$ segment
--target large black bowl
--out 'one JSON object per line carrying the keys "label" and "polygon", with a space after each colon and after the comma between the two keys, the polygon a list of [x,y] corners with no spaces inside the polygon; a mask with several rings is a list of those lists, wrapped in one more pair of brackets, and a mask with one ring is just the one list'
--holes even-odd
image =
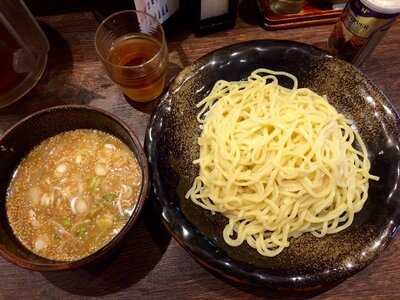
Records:
{"label": "large black bowl", "polygon": [[[287,41],[260,40],[235,45],[220,49],[203,57],[191,66],[184,69],[176,79],[154,113],[147,135],[147,150],[151,166],[153,186],[163,210],[163,221],[176,240],[204,266],[236,281],[275,288],[301,288],[322,286],[338,282],[367,266],[389,243],[394,237],[399,224],[399,188],[398,183],[400,174],[399,119],[388,99],[365,76],[352,66],[308,45]],[[254,69],[262,67],[289,72],[298,77],[300,87],[308,87],[322,95],[327,95],[330,103],[354,123],[367,145],[372,167],[372,174],[380,176],[379,182],[371,182],[368,200],[362,211],[358,213],[351,227],[337,234],[316,238],[309,233],[292,240],[290,246],[277,256],[272,258],[263,257],[246,245],[234,248],[226,245],[222,237],[222,229],[226,221],[220,214],[213,216],[184,197],[199,169],[191,163],[199,154],[197,139],[200,133],[196,118],[198,111],[194,105],[205,96],[218,79],[239,80],[246,78]],[[283,81],[284,86],[290,83]]]}

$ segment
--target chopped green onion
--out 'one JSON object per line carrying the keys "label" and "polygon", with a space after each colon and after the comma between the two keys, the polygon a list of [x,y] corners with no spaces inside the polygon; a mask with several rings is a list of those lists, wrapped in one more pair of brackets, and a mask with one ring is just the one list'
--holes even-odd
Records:
{"label": "chopped green onion", "polygon": [[89,185],[89,189],[91,192],[95,192],[98,188],[101,182],[101,178],[97,176],[95,176],[90,180]]}
{"label": "chopped green onion", "polygon": [[66,228],[69,228],[71,225],[71,220],[68,218],[67,218],[62,221],[62,225]]}
{"label": "chopped green onion", "polygon": [[83,238],[87,233],[87,231],[85,227],[81,227],[76,231],[76,235],[81,238]]}
{"label": "chopped green onion", "polygon": [[114,193],[109,193],[104,195],[103,196],[101,199],[103,202],[113,202],[117,197],[118,196]]}

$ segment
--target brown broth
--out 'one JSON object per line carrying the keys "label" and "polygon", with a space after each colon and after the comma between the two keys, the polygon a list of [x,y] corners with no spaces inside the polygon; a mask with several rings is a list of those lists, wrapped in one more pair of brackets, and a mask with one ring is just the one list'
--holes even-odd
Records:
{"label": "brown broth", "polygon": [[24,246],[36,254],[52,260],[67,261],[75,261],[90,255],[104,246],[124,227],[133,211],[140,193],[142,178],[140,167],[136,158],[127,146],[118,139],[102,131],[82,129],[62,133],[46,140],[32,150],[21,162],[14,175],[9,187],[6,205],[8,219],[14,233]]}

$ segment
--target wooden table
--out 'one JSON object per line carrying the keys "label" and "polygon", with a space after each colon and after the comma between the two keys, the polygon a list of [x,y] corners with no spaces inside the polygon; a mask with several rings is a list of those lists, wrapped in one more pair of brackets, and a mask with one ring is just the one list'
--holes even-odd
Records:
{"label": "wooden table", "polygon": [[[213,276],[197,264],[160,226],[158,217],[146,212],[123,243],[122,248],[106,261],[87,269],[57,273],[36,273],[21,269],[0,258],[0,299],[69,299],[78,297],[101,296],[111,299],[240,299],[305,299],[311,295],[291,295],[279,296],[275,292],[233,286]],[[39,18],[49,38],[51,47],[47,72],[33,91],[13,106],[0,111],[0,134],[11,125],[26,115],[43,108],[59,104],[81,103],[109,110],[121,117],[143,139],[150,114],[156,103],[141,106],[127,103],[119,90],[107,77],[96,55],[93,43],[94,33],[98,23],[91,12],[76,12],[66,14]],[[234,29],[199,38],[193,36],[182,27],[169,36],[169,45],[171,66],[169,74],[174,74],[178,69],[210,51],[230,44],[255,39],[289,39],[319,45],[326,42],[333,26],[324,26],[269,32],[254,23],[254,19],[243,16]],[[400,299],[400,239],[397,239],[374,263],[361,272],[332,289],[316,295],[312,299]],[[365,65],[364,71],[392,100],[395,106],[400,110],[400,22],[397,22]]]}

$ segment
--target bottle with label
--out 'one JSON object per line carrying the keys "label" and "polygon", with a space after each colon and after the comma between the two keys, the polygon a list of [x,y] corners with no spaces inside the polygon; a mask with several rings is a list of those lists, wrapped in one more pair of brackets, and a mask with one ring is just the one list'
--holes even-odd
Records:
{"label": "bottle with label", "polygon": [[356,66],[361,66],[368,56],[369,56],[400,13],[400,0],[350,0],[344,10],[342,15],[336,24],[327,44],[331,52],[340,58],[350,62]]}
{"label": "bottle with label", "polygon": [[238,0],[186,0],[184,1],[180,1],[180,6],[187,20],[192,25],[194,32],[198,35],[204,35],[213,32],[232,28],[235,24],[238,7]]}

